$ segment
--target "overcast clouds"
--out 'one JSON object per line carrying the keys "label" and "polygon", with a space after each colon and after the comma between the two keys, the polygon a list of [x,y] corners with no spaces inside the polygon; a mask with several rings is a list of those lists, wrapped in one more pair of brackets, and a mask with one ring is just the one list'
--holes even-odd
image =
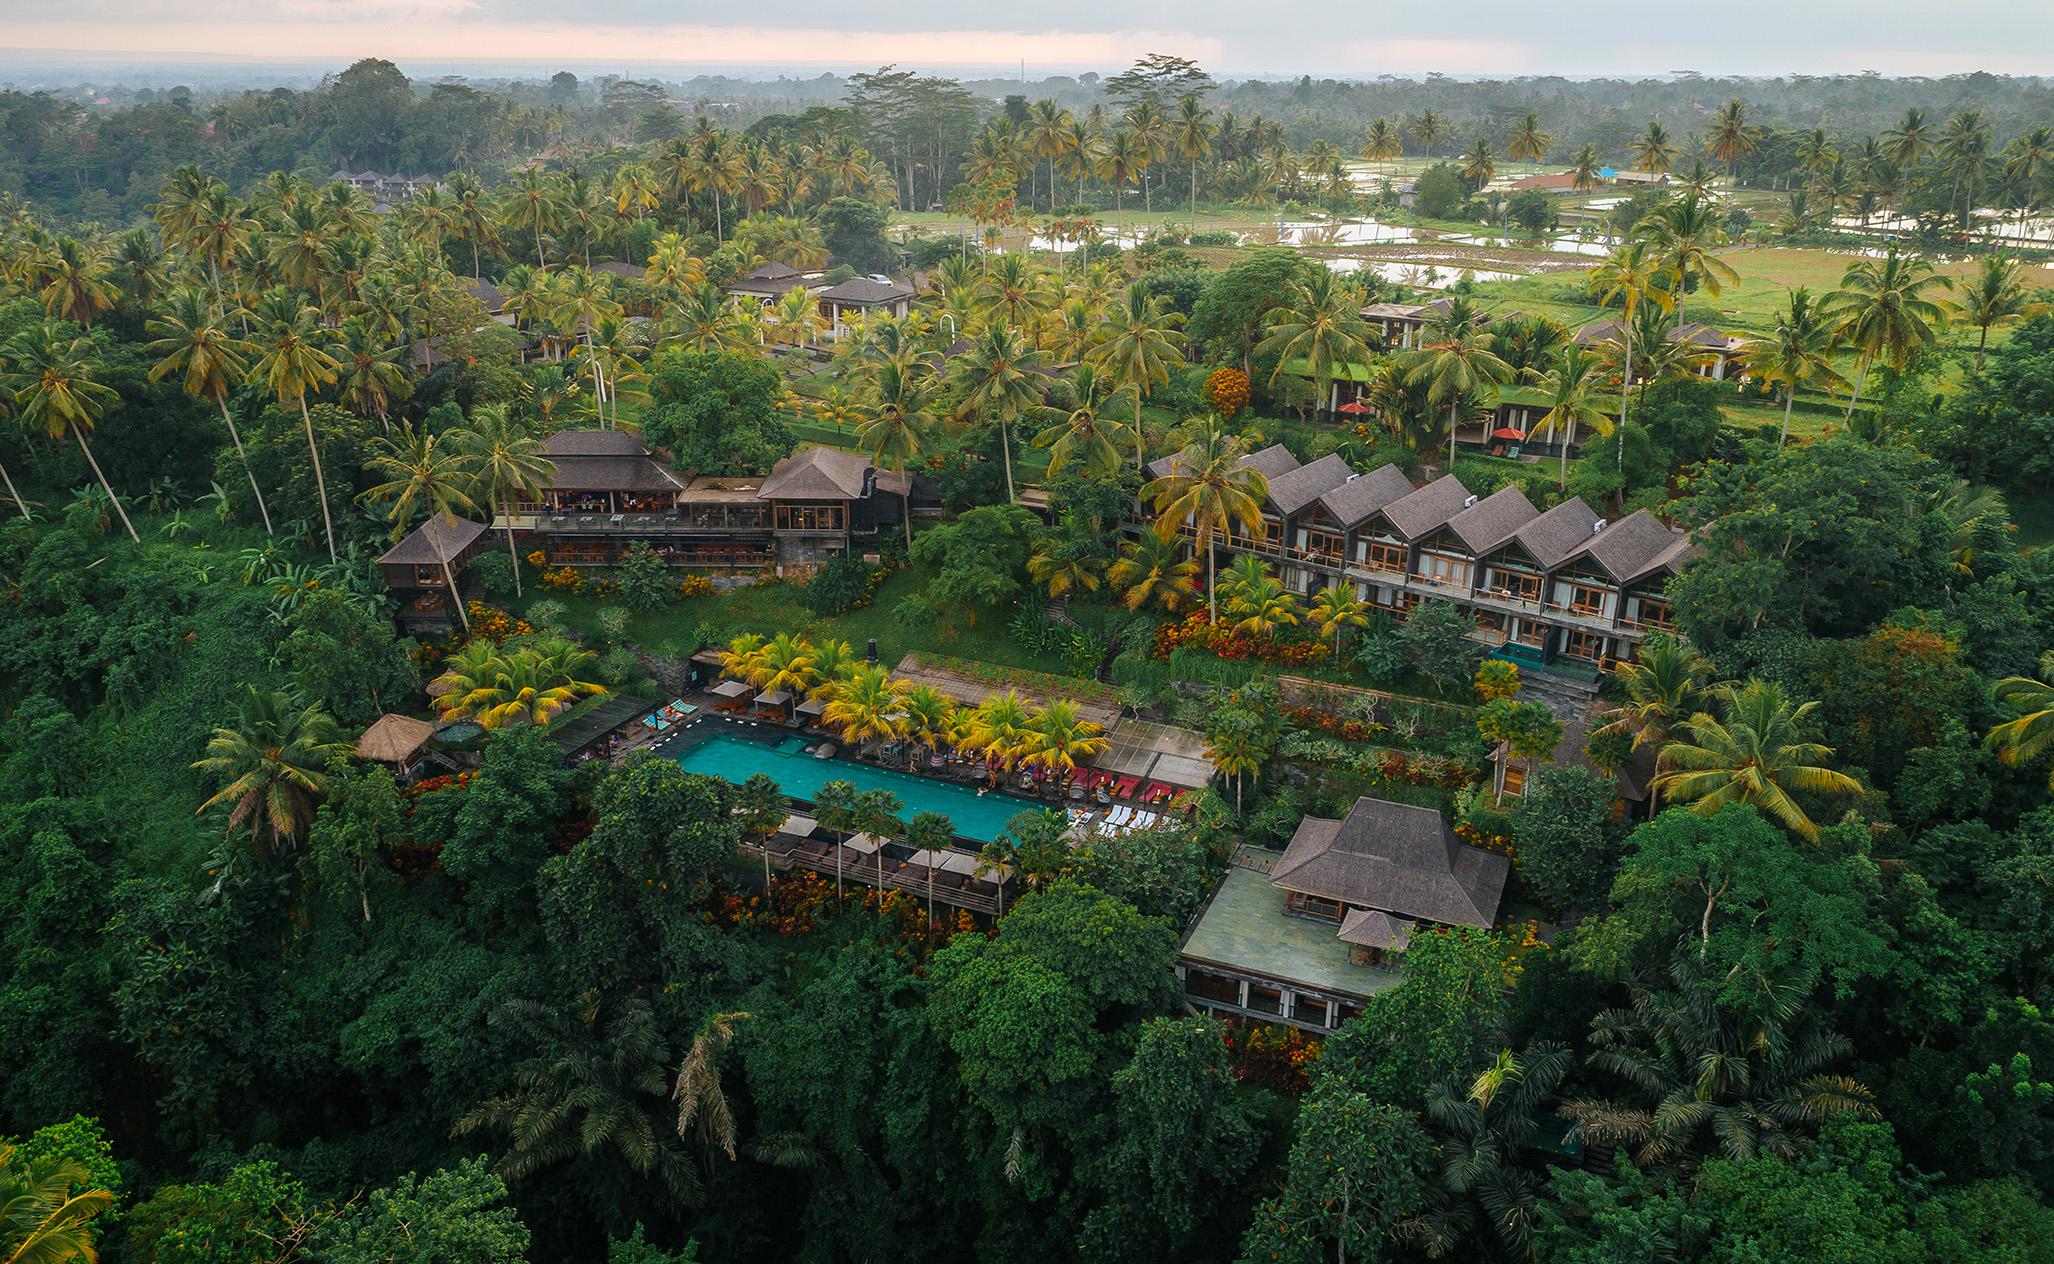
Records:
{"label": "overcast clouds", "polygon": [[910,0],[898,3],[815,0],[713,5],[696,0],[317,0],[0,0],[0,44],[10,48],[261,57],[554,59],[653,68],[657,61],[841,69],[883,64],[1028,66],[1029,72],[1121,65],[1146,51],[1191,55],[1219,73],[1414,74],[1661,74],[1674,70],[1763,75],[1862,71],[1938,75],[1974,70],[2054,75],[2054,20],[2047,0],[1731,0],[1683,5],[1670,0],[1577,0],[1572,6],[1519,0],[1469,0],[1459,5],[1379,0],[1190,0],[1049,0],[1029,6]]}

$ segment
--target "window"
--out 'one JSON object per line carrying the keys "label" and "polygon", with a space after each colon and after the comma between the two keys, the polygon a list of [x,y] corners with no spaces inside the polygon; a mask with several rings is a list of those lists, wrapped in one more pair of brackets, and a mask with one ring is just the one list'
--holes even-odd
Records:
{"label": "window", "polygon": [[1337,564],[1342,556],[1343,540],[1341,535],[1322,528],[1300,528],[1299,533],[1299,547],[1304,554],[1314,560]]}
{"label": "window", "polygon": [[1605,613],[1607,600],[1610,595],[1608,590],[1594,585],[1571,581],[1568,585],[1568,599],[1565,607],[1574,614],[1601,618]]}
{"label": "window", "polygon": [[1636,622],[1643,625],[1664,629],[1673,627],[1669,604],[1664,600],[1647,597],[1638,599],[1638,612]]}
{"label": "window", "polygon": [[1240,985],[1237,980],[1187,968],[1185,981],[1187,994],[1199,998],[1236,1006],[1240,1005]]}
{"label": "window", "polygon": [[1288,911],[1304,916],[1335,922],[1342,921],[1344,907],[1340,901],[1297,892],[1287,892],[1286,907]]}
{"label": "window", "polygon": [[1607,637],[1599,633],[1579,630],[1570,630],[1565,638],[1563,649],[1564,655],[1592,662],[1601,662],[1606,656]]}
{"label": "window", "polygon": [[1419,560],[1419,575],[1432,582],[1467,586],[1472,572],[1472,563],[1467,559],[1450,557],[1445,555],[1429,553],[1422,553]]}
{"label": "window", "polygon": [[1251,982],[1248,986],[1245,1008],[1262,1013],[1281,1016],[1283,1009],[1283,993],[1281,989],[1263,984]]}
{"label": "window", "polygon": [[1493,567],[1488,573],[1486,582],[1491,591],[1514,600],[1531,602],[1539,599],[1541,587],[1541,576],[1526,572]]}
{"label": "window", "polygon": [[844,529],[846,514],[845,507],[840,505],[781,505],[776,506],[776,526],[783,530],[816,530],[835,531]]}
{"label": "window", "polygon": [[1405,570],[1407,549],[1405,545],[1376,541],[1363,541],[1358,546],[1358,561],[1370,570],[1401,573]]}

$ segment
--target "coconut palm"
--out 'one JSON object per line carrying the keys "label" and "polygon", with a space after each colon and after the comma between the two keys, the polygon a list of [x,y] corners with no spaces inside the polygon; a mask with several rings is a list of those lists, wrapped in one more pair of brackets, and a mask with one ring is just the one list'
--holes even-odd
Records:
{"label": "coconut palm", "polygon": [[841,901],[844,891],[844,861],[846,836],[855,826],[860,792],[853,783],[842,778],[823,784],[815,794],[813,808],[814,815],[821,825],[835,834],[836,886],[837,902]]}
{"label": "coconut palm", "polygon": [[1423,110],[1412,122],[1409,129],[1422,146],[1425,155],[1430,161],[1435,146],[1445,133],[1445,123],[1432,109]]}
{"label": "coconut palm", "polygon": [[554,232],[561,224],[561,194],[557,185],[538,168],[532,165],[517,170],[508,185],[502,190],[499,217],[502,224],[510,230],[531,233],[536,253],[537,268],[546,270],[547,264],[543,243],[545,233]]}
{"label": "coconut palm", "polygon": [[253,849],[282,849],[306,829],[327,789],[330,761],[349,750],[331,716],[317,704],[303,705],[287,694],[246,686],[237,703],[237,718],[233,726],[215,728],[202,757],[190,766],[215,778],[221,787],[195,810],[201,815],[221,803],[230,805],[229,830],[247,824]]}
{"label": "coconut palm", "polygon": [[777,692],[805,696],[826,679],[816,666],[816,648],[797,633],[786,631],[779,633],[752,655],[748,662],[747,681],[762,694]]}
{"label": "coconut palm", "polygon": [[1966,283],[1959,305],[1964,321],[1979,330],[1976,357],[1976,370],[1982,369],[1990,328],[2020,314],[2026,307],[2026,292],[2019,275],[2020,269],[2016,261],[2001,252],[1982,257],[1975,276]]}
{"label": "coconut palm", "polygon": [[1540,162],[1553,141],[1552,135],[1541,128],[1537,114],[1529,112],[1513,129],[1507,140],[1507,156],[1517,161]]}
{"label": "coconut palm", "polygon": [[1747,803],[1809,841],[1817,841],[1818,828],[1791,794],[1860,794],[1859,782],[1823,764],[1833,749],[1807,738],[1809,717],[1819,704],[1813,701],[1793,704],[1779,684],[1759,678],[1720,690],[1724,719],[1700,711],[1680,724],[1660,753],[1670,770],[1653,781],[1673,802],[1693,804],[1698,813],[1709,816],[1730,803]]}
{"label": "coconut palm", "polygon": [[1132,424],[1138,471],[1146,465],[1141,411],[1143,400],[1157,388],[1167,384],[1171,366],[1183,363],[1182,315],[1172,310],[1164,298],[1152,294],[1138,282],[1127,287],[1109,309],[1097,346],[1088,357],[1111,381],[1131,394],[1134,411]]}
{"label": "coconut palm", "polygon": [[1366,366],[1371,358],[1369,349],[1370,327],[1361,316],[1359,297],[1331,268],[1302,269],[1287,295],[1264,317],[1269,331],[1257,348],[1258,354],[1276,353],[1279,361],[1269,380],[1273,386],[1278,376],[1289,370],[1297,373],[1299,367],[1317,383],[1320,408],[1332,408],[1332,380],[1344,368]]}
{"label": "coconut palm", "polygon": [[1189,603],[1196,591],[1199,567],[1176,535],[1145,531],[1123,543],[1120,555],[1108,570],[1108,582],[1121,594],[1123,605],[1135,612],[1153,604],[1168,613],[1177,613]]}
{"label": "coconut palm", "polygon": [[45,280],[39,295],[46,313],[53,318],[71,321],[89,329],[97,317],[118,303],[120,291],[112,278],[112,269],[103,250],[68,236],[58,236],[41,264]]}
{"label": "coconut palm", "polygon": [[6,345],[4,385],[11,394],[19,421],[55,439],[68,432],[75,440],[131,538],[139,544],[139,536],[85,439],[108,405],[119,398],[115,391],[96,379],[100,368],[96,346],[84,337],[65,337],[53,322],[23,329]]}
{"label": "coconut palm", "polygon": [[1578,192],[1588,192],[1596,187],[1602,165],[1593,144],[1585,144],[1576,151],[1571,160],[1572,187]]}
{"label": "coconut palm", "polygon": [[501,516],[518,598],[521,594],[520,561],[516,551],[512,516],[515,503],[539,501],[543,489],[554,477],[555,465],[544,454],[543,442],[526,423],[514,417],[504,404],[485,404],[475,408],[468,427],[449,436],[468,459],[478,485],[476,495]]}
{"label": "coconut palm", "polygon": [[1446,311],[1437,314],[1423,329],[1420,345],[1402,358],[1407,385],[1425,385],[1430,404],[1447,409],[1449,436],[1449,472],[1453,471],[1456,458],[1456,434],[1459,411],[1465,401],[1512,378],[1511,367],[1493,352],[1491,335],[1483,329],[1484,313],[1466,298],[1455,297]]}
{"label": "coconut palm", "polygon": [[1017,499],[1012,472],[1010,430],[1012,420],[1040,403],[1043,381],[1034,371],[1040,367],[1042,356],[1016,328],[992,322],[971,340],[971,345],[955,363],[951,377],[959,393],[961,411],[966,415],[981,413],[998,421],[1009,503]]}
{"label": "coconut palm", "polygon": [[[358,499],[385,505],[396,538],[420,516],[437,520],[447,529],[453,527],[459,515],[478,509],[470,494],[476,482],[472,461],[460,444],[406,423],[397,435],[373,440],[368,466],[386,480],[366,490]],[[468,615],[450,565],[450,549],[442,542],[435,542],[449,599],[456,609],[465,631],[469,631]]]}
{"label": "coconut palm", "polygon": [[177,373],[187,394],[215,402],[246,472],[267,536],[273,532],[268,510],[226,398],[231,385],[246,378],[251,344],[235,336],[220,312],[198,288],[179,289],[148,321],[147,330],[158,337],[149,346],[150,353],[162,357],[148,374],[152,381]]}
{"label": "coconut palm", "polygon": [[1917,167],[1931,151],[1933,141],[1931,125],[1925,111],[1917,108],[1908,108],[1898,125],[1886,131],[1887,153],[1893,163],[1907,170]]}
{"label": "coconut palm", "polygon": [[1478,137],[1469,152],[1461,156],[1461,175],[1474,189],[1480,189],[1491,181],[1496,172],[1495,157],[1490,140],[1484,137]]}
{"label": "coconut palm", "polygon": [[870,744],[897,740],[903,736],[902,702],[903,684],[893,679],[883,665],[862,664],[832,683],[822,715],[823,724],[840,732],[845,743],[860,749]]}
{"label": "coconut palm", "polygon": [[1808,289],[1799,286],[1790,293],[1787,309],[1778,314],[1772,335],[1751,345],[1748,355],[1749,366],[1769,381],[1782,386],[1785,402],[1778,448],[1786,443],[1796,391],[1800,386],[1821,386],[1835,392],[1849,384],[1831,362],[1835,333]]}
{"label": "coconut palm", "polygon": [[325,491],[325,477],[306,399],[307,392],[335,382],[341,368],[326,348],[328,338],[317,309],[279,288],[265,294],[252,314],[257,326],[254,336],[256,355],[250,370],[251,382],[264,384],[282,404],[291,399],[298,403],[310,452],[330,560],[337,558],[331,514]]}
{"label": "coconut palm", "polygon": [[1612,427],[1611,419],[1598,402],[1602,373],[1602,357],[1577,344],[1571,343],[1563,348],[1554,365],[1540,375],[1537,384],[1547,399],[1548,411],[1535,423],[1534,430],[1544,430],[1560,444],[1558,479],[1566,487],[1566,460],[1569,447],[1574,444],[1579,428],[1587,428],[1601,436],[1608,435]]}
{"label": "coconut palm", "polygon": [[1351,585],[1331,581],[1315,593],[1307,617],[1323,637],[1332,637],[1335,659],[1339,659],[1342,635],[1351,629],[1357,630],[1370,626],[1369,604],[1359,598]]}
{"label": "coconut palm", "polygon": [[94,1218],[113,1209],[116,1197],[108,1190],[93,1188],[91,1174],[78,1160],[56,1156],[26,1157],[13,1145],[0,1145],[0,1259],[10,1264],[93,1264],[97,1257],[91,1224]]}
{"label": "coconut palm", "polygon": [[405,350],[381,337],[364,318],[353,316],[344,320],[338,330],[333,350],[338,363],[337,389],[341,400],[359,415],[375,416],[384,428],[392,401],[404,397],[408,390],[407,379],[400,363]]}
{"label": "coconut palm", "polygon": [[1192,93],[1180,98],[1176,117],[1171,122],[1171,146],[1177,155],[1185,160],[1189,169],[1190,185],[1189,212],[1194,226],[1199,164],[1212,155],[1219,129],[1213,120],[1213,113],[1198,94]]}
{"label": "coconut palm", "polygon": [[582,698],[607,692],[604,686],[583,678],[598,660],[596,655],[562,638],[553,638],[505,652],[487,642],[477,642],[445,660],[445,670],[428,688],[433,706],[445,720],[471,719],[488,729],[545,725]]}
{"label": "coconut palm", "polygon": [[1112,391],[1095,363],[1082,363],[1057,386],[1058,403],[1036,409],[1049,423],[1033,437],[1033,445],[1050,450],[1049,474],[1052,478],[1074,467],[1088,477],[1110,477],[1117,473],[1121,459],[1119,447],[1128,428],[1105,413]]}
{"label": "coconut palm", "polygon": [[869,383],[869,418],[856,435],[859,449],[869,454],[875,462],[902,475],[902,507],[907,543],[910,549],[913,535],[910,508],[911,478],[906,472],[910,463],[919,456],[937,419],[930,411],[933,395],[924,369],[913,369],[889,360],[877,368]]}
{"label": "coconut palm", "polygon": [[903,729],[902,735],[909,748],[909,767],[918,768],[917,756],[920,751],[935,752],[947,737],[953,726],[957,708],[953,700],[932,685],[918,684],[906,688],[900,698],[900,710]]}
{"label": "coconut palm", "polygon": [[1846,415],[1850,419],[1871,364],[1878,359],[1901,371],[1913,356],[1936,341],[1949,315],[1949,305],[1936,294],[1952,288],[1952,281],[1936,273],[1933,264],[1921,255],[1902,256],[1894,242],[1888,245],[1883,259],[1860,258],[1848,265],[1839,288],[1827,297],[1820,315],[1836,322],[1837,340],[1859,352],[1859,364]]}
{"label": "coconut palm", "polygon": [[1146,484],[1141,495],[1154,503],[1156,530],[1168,539],[1187,521],[1195,533],[1197,551],[1206,558],[1209,618],[1216,623],[1219,615],[1213,544],[1216,534],[1237,527],[1259,538],[1265,530],[1260,510],[1268,494],[1268,480],[1260,470],[1243,463],[1243,444],[1215,418],[1208,419],[1191,443],[1173,457],[1169,473]]}
{"label": "coconut palm", "polygon": [[1979,110],[1968,110],[1957,113],[1949,119],[1938,140],[1935,153],[1941,165],[1952,175],[1953,189],[1949,207],[1959,204],[1960,222],[1964,232],[1972,228],[1974,201],[1983,181],[1983,169],[1988,158],[1992,139],[1990,127]]}
{"label": "coconut palm", "polygon": [[1666,174],[1673,166],[1676,155],[1676,148],[1663,125],[1657,120],[1651,119],[1643,136],[1627,146],[1639,170],[1657,175]]}
{"label": "coconut palm", "polygon": [[1616,300],[1622,313],[1619,323],[1623,342],[1623,369],[1620,387],[1620,407],[1616,424],[1618,432],[1618,466],[1623,469],[1624,434],[1628,415],[1628,395],[1632,382],[1632,364],[1635,324],[1642,305],[1651,303],[1667,312],[1674,298],[1660,283],[1661,271],[1653,254],[1644,239],[1624,243],[1591,273],[1591,285],[1600,304],[1610,307]]}
{"label": "coconut palm", "polygon": [[804,692],[809,699],[820,700],[828,696],[835,683],[867,660],[856,652],[849,641],[827,637],[811,644],[812,669],[817,678],[816,684]]}
{"label": "coconut palm", "polygon": [[1761,130],[1749,121],[1747,110],[1743,102],[1735,98],[1719,109],[1703,128],[1708,152],[1727,166],[1729,179],[1736,178],[1738,161],[1756,149]]}
{"label": "coconut palm", "polygon": [[960,749],[984,755],[995,784],[998,773],[1013,769],[1031,749],[1033,712],[1014,690],[990,697],[969,712],[961,739],[957,744]]}
{"label": "coconut palm", "polygon": [[1257,638],[1267,638],[1287,627],[1297,626],[1304,615],[1297,596],[1273,575],[1261,559],[1244,553],[1237,557],[1219,583],[1223,605],[1235,631]]}
{"label": "coconut palm", "polygon": [[1078,532],[1052,533],[1038,542],[1027,560],[1027,571],[1030,578],[1044,589],[1052,599],[1062,599],[1074,592],[1093,592],[1098,589],[1103,565],[1100,540]]}
{"label": "coconut palm", "polygon": [[1024,762],[1041,767],[1056,779],[1066,778],[1105,749],[1107,744],[1102,725],[1080,717],[1078,703],[1067,699],[1051,700],[1034,714],[1025,739]]}
{"label": "coconut palm", "polygon": [[[2045,680],[2019,676],[2002,679],[1993,689],[1995,701],[2017,712],[2017,717],[1993,728],[1986,738],[1986,746],[1998,753],[2000,762],[2013,766],[2034,760],[2054,748],[2054,687]],[[2043,660],[2042,676],[2054,677],[2054,660]],[[2050,770],[2049,786],[2054,789],[2054,770]]]}
{"label": "coconut palm", "polygon": [[[1683,642],[1669,637],[1650,637],[1643,643],[1634,661],[1620,664],[1614,674],[1625,694],[1625,701],[1607,716],[1606,722],[1591,732],[1593,737],[1631,733],[1633,749],[1665,745],[1673,731],[1701,709],[1705,700],[1703,678],[1710,667]],[[1651,812],[1660,796],[1657,787],[1650,794]]]}
{"label": "coconut palm", "polygon": [[907,846],[927,857],[927,911],[931,928],[937,924],[934,916],[935,858],[953,848],[955,828],[952,819],[941,813],[929,811],[915,813],[905,824],[901,839]]}
{"label": "coconut palm", "polygon": [[1719,215],[1713,203],[1692,194],[1666,202],[1654,210],[1635,228],[1635,236],[1647,244],[1653,263],[1669,280],[1667,288],[1677,296],[1676,317],[1681,324],[1681,299],[1701,288],[1708,295],[1716,299],[1727,285],[1739,284],[1739,274],[1714,252],[1728,241]]}

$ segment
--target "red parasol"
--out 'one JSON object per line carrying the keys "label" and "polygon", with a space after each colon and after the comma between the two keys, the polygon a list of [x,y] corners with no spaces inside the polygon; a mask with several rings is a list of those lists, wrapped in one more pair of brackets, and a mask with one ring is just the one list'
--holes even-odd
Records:
{"label": "red parasol", "polygon": [[1351,400],[1348,402],[1340,405],[1336,411],[1340,413],[1354,415],[1361,415],[1369,413],[1371,409],[1359,400]]}
{"label": "red parasol", "polygon": [[1494,431],[1491,437],[1496,440],[1523,441],[1526,437],[1525,433],[1511,428],[1501,428]]}

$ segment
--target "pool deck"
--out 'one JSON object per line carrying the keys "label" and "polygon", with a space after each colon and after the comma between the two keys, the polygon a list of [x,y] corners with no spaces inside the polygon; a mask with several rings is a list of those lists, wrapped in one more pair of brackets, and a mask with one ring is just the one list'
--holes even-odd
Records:
{"label": "pool deck", "polygon": [[1396,985],[1402,976],[1394,971],[1350,962],[1350,946],[1337,938],[1338,926],[1285,913],[1283,893],[1272,886],[1264,874],[1235,865],[1229,871],[1182,947],[1181,954],[1186,959],[1321,991],[1365,997]]}

